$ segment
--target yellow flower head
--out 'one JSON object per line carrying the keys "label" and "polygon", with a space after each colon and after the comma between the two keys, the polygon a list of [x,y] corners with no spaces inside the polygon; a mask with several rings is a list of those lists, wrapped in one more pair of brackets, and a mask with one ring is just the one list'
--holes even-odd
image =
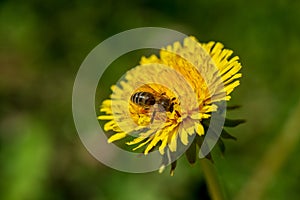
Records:
{"label": "yellow flower head", "polygon": [[159,58],[155,55],[141,58],[140,65],[127,72],[119,84],[115,85],[111,88],[113,92],[110,99],[103,101],[100,111],[105,114],[100,115],[99,120],[109,120],[104,126],[105,131],[111,130],[115,132],[108,140],[108,142],[113,142],[129,136],[135,137],[126,144],[133,146],[133,150],[143,148],[144,155],[158,147],[159,152],[163,155],[169,152],[176,152],[179,144],[188,145],[190,136],[196,135],[201,136],[205,135],[205,128],[202,121],[211,117],[211,113],[218,110],[217,102],[230,100],[230,94],[239,84],[240,72],[241,66],[237,56],[232,57],[232,50],[224,49],[221,43],[210,42],[205,44],[201,44],[193,37],[188,37],[184,39],[183,44],[177,42],[160,50]]}

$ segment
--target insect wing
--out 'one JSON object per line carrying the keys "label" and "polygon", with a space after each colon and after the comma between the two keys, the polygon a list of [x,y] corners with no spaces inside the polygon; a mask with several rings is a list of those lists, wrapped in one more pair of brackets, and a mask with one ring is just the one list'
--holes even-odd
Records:
{"label": "insect wing", "polygon": [[147,92],[152,93],[155,97],[159,97],[161,95],[161,91],[153,88],[153,87],[149,85],[151,84],[144,83],[139,81],[135,84],[140,86],[136,88],[138,89],[134,92],[136,93],[137,92]]}

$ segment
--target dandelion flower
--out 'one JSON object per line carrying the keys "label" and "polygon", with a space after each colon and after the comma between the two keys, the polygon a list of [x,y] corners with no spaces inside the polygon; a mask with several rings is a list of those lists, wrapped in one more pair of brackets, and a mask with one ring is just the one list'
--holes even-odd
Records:
{"label": "dandelion flower", "polygon": [[[145,155],[157,148],[162,156],[166,157],[172,153],[179,151],[180,146],[190,146],[187,152],[188,159],[192,164],[195,160],[193,157],[196,141],[204,137],[206,132],[207,126],[206,121],[211,117],[212,113],[218,111],[218,102],[226,101],[230,100],[230,93],[240,84],[239,79],[242,75],[240,72],[241,66],[238,56],[232,57],[233,51],[224,48],[222,44],[214,42],[205,43],[200,43],[193,37],[188,37],[184,39],[183,44],[177,42],[160,50],[159,56],[153,55],[149,57],[142,57],[138,66],[127,72],[119,83],[111,87],[113,92],[109,99],[103,101],[100,110],[101,114],[97,119],[104,120],[108,120],[104,126],[104,131],[113,131],[114,133],[108,140],[109,143],[128,137],[133,140],[126,142],[134,151],[140,148]],[[225,125],[232,125],[241,123],[243,121],[232,121],[226,120]],[[175,170],[176,162],[172,162],[171,174]],[[231,137],[225,130],[222,134],[226,137]],[[167,163],[166,161],[162,166],[161,171]],[[196,136],[196,140],[190,141],[190,140]],[[152,98],[154,101],[147,100]]]}

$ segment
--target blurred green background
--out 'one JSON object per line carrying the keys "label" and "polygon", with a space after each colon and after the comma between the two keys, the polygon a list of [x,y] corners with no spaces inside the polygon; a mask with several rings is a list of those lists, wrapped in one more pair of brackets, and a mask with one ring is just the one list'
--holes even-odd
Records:
{"label": "blurred green background", "polygon": [[[222,158],[219,152],[215,151],[215,164],[228,199],[233,199],[248,189],[261,183],[260,177],[269,173],[269,180],[262,186],[261,199],[298,199],[300,195],[300,162],[299,158],[300,146],[296,136],[300,134],[297,124],[286,131],[287,124],[297,121],[293,114],[299,100],[300,58],[300,1],[269,0],[265,1],[256,0],[246,3],[238,0],[230,1],[213,0],[209,1],[159,0],[109,1],[53,1],[47,0],[9,1],[1,0],[0,5],[0,143],[0,199],[10,200],[19,199],[95,199],[112,200],[119,199],[130,200],[209,199],[199,163],[189,166],[185,158],[180,159],[174,177],[170,177],[167,169],[162,175],[157,172],[143,174],[128,174],[111,169],[101,164],[88,153],[78,137],[72,118],[71,101],[73,82],[81,63],[90,51],[103,40],[117,33],[133,28],[147,26],[156,26],[174,29],[189,35],[194,35],[202,42],[213,40],[222,42],[226,48],[233,49],[235,54],[239,56],[243,66],[241,85],[234,91],[230,105],[242,105],[241,109],[227,114],[231,118],[245,118],[247,123],[229,131],[239,139],[235,142],[226,140],[226,156]],[[104,80],[115,80],[128,68],[138,64],[139,58],[131,55],[123,57],[122,62],[116,61],[105,75]],[[110,82],[106,81],[99,97],[99,102],[108,96]],[[283,144],[285,137],[280,138],[282,133],[293,138]],[[260,175],[254,175],[264,167]],[[255,195],[253,191],[249,196]],[[269,154],[270,149],[274,150]]]}

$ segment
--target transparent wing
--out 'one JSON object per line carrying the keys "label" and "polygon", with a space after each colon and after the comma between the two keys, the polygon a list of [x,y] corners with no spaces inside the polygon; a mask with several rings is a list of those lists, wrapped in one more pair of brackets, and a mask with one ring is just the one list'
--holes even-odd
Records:
{"label": "transparent wing", "polygon": [[144,83],[139,81],[137,82],[136,83],[136,88],[137,88],[134,92],[134,93],[139,92],[149,92],[153,94],[153,95],[157,97],[161,96],[162,92],[163,93],[160,88],[158,84],[152,83],[154,84],[150,83]]}

